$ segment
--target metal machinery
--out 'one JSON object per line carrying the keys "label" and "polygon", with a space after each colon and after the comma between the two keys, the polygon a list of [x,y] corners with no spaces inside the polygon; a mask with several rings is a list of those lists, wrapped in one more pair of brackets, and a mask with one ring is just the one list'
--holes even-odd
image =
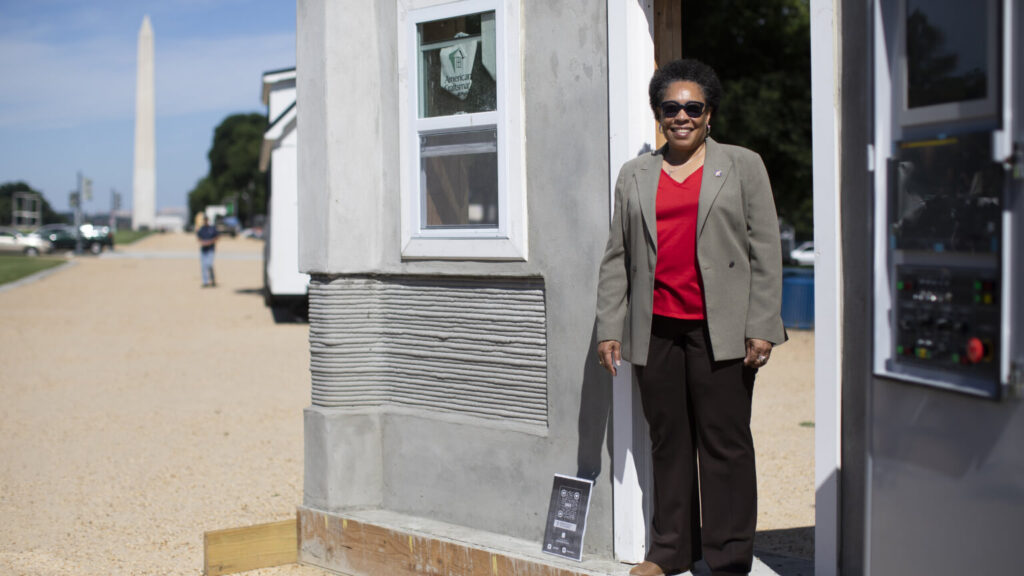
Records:
{"label": "metal machinery", "polygon": [[1012,67],[1013,54],[1004,54],[1002,3],[992,0],[974,2],[907,0],[888,3],[882,17],[892,15],[887,31],[890,60],[879,64],[889,68],[890,102],[876,102],[880,134],[890,133],[885,142],[876,137],[886,168],[876,208],[877,240],[884,250],[876,250],[876,269],[885,271],[876,278],[876,373],[894,378],[995,399],[1006,397],[1017,375],[1010,352],[1013,248],[1011,244],[1015,153],[1012,134]]}
{"label": "metal machinery", "polygon": [[[1024,7],[1012,0],[877,0],[867,3],[867,21],[871,23],[866,87],[860,86],[875,121],[867,133],[871,244],[844,230],[844,245],[863,245],[872,257],[864,260],[866,280],[847,280],[847,306],[863,297],[871,313],[862,333],[873,334],[869,348],[870,371],[844,368],[844,380],[859,381],[862,398],[844,392],[842,554],[860,557],[841,561],[842,573],[900,574],[1019,573],[1015,535],[1024,530],[1024,404],[1020,401],[1024,279],[1022,130],[1024,58],[1019,40]],[[843,145],[843,162],[858,162],[862,150]],[[844,275],[858,274],[850,259]],[[857,32],[843,24],[843,36]]]}

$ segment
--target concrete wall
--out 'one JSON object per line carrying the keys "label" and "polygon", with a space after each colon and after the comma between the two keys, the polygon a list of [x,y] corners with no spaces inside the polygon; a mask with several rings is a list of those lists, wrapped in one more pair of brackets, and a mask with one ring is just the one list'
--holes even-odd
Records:
{"label": "concrete wall", "polygon": [[[608,229],[608,131],[605,3],[524,0],[521,13],[526,179],[530,253],[527,262],[437,261],[401,260],[398,113],[397,2],[381,2],[301,0],[298,5],[298,84],[301,157],[299,163],[300,264],[327,293],[356,277],[372,277],[386,284],[400,277],[463,277],[485,285],[488,278],[525,279],[543,286],[546,321],[546,425],[525,426],[505,419],[484,419],[417,406],[405,407],[386,402],[364,407],[312,405],[306,413],[306,506],[332,511],[354,507],[377,506],[533,540],[541,539],[553,473],[579,474],[597,477],[587,534],[587,550],[611,555],[612,508],[606,435],[610,413],[610,379],[600,374],[593,351],[593,323],[597,269]],[[331,323],[330,305],[323,321],[311,319],[311,330],[344,336],[344,323]],[[446,349],[444,343],[424,335],[418,345],[425,351]],[[360,377],[371,386],[383,377],[371,371]]]}

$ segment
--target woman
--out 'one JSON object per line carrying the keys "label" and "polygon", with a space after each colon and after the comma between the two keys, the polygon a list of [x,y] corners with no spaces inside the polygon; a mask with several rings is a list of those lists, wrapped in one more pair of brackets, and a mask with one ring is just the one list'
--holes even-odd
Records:
{"label": "woman", "polygon": [[647,576],[685,572],[702,556],[715,574],[746,574],[751,569],[756,518],[756,483],[753,443],[749,425],[755,372],[769,361],[773,345],[787,340],[780,316],[782,274],[779,229],[767,172],[759,155],[747,149],[718,143],[709,137],[712,118],[717,113],[722,90],[714,70],[696,60],[676,60],[655,72],[649,86],[650,104],[667,143],[662,148],[629,161],[621,169],[615,188],[615,210],[600,273],[597,314],[599,363],[615,376],[622,358],[633,364],[651,434],[654,477],[654,511],[650,546],[645,561],[631,570],[632,575]]}

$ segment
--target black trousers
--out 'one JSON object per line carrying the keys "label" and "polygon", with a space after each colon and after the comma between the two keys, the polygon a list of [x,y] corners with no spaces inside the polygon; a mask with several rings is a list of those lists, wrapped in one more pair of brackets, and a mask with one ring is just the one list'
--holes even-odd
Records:
{"label": "black trousers", "polygon": [[751,406],[755,369],[744,367],[742,359],[719,362],[712,361],[706,323],[654,316],[647,366],[635,367],[645,415],[650,427],[654,478],[654,510],[650,546],[646,558],[664,569],[685,571],[703,556],[714,574],[747,574],[751,570],[757,509],[755,459],[750,424]]}

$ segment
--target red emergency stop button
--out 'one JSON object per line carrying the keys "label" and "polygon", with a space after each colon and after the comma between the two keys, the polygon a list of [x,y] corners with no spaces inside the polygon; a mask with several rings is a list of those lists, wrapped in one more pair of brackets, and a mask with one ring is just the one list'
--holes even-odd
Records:
{"label": "red emergency stop button", "polygon": [[985,344],[979,339],[975,337],[969,339],[967,343],[967,351],[966,351],[968,360],[972,363],[979,363],[985,356]]}

